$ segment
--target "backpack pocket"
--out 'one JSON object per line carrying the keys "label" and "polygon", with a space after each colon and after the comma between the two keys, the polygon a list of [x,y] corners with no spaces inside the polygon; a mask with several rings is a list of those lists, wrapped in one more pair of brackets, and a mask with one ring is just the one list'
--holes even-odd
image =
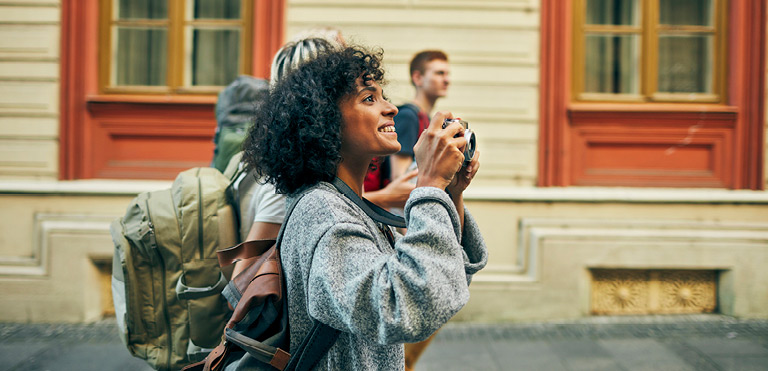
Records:
{"label": "backpack pocket", "polygon": [[219,268],[217,258],[190,261],[184,264],[184,271],[177,282],[176,293],[181,303],[187,307],[189,322],[189,341],[188,352],[190,358],[197,358],[196,354],[209,352],[220,342],[224,327],[231,313],[225,299],[220,293],[227,284],[227,280]]}
{"label": "backpack pocket", "polygon": [[156,242],[154,227],[151,221],[147,216],[148,215],[140,206],[138,202],[132,205],[128,210],[123,220],[122,225],[125,237],[133,243],[139,253],[148,260],[152,264],[156,263],[157,255],[156,251],[157,247],[157,240]]}
{"label": "backpack pocket", "polygon": [[132,355],[144,359],[148,359],[147,349],[150,333],[155,326],[151,303],[140,300],[141,295],[136,289],[136,285],[141,276],[151,275],[145,259],[144,263],[140,262],[141,258],[137,258],[132,245],[123,235],[123,225],[119,218],[112,222],[110,230],[115,249],[113,259],[111,288],[119,336]]}
{"label": "backpack pocket", "polygon": [[122,225],[119,218],[111,222],[110,229],[111,235],[115,246],[115,250],[113,257],[111,284],[113,303],[120,338],[124,345],[128,345],[128,339],[127,314],[128,309],[126,301],[125,278],[124,270],[125,264],[125,255],[128,242],[122,235]]}

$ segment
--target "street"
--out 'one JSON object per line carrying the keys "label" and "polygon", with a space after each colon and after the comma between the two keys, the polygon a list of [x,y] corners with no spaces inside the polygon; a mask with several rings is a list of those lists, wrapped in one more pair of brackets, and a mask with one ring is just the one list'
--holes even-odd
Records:
{"label": "street", "polygon": [[[768,370],[768,320],[741,320],[719,315],[677,315],[673,316],[593,317],[577,320],[528,323],[472,324],[453,322],[444,327],[424,354],[416,369],[420,371],[471,370],[591,370],[692,370]],[[151,370],[142,360],[131,357],[118,338],[114,319],[91,324],[0,324],[0,371],[25,370],[87,371],[92,370]]]}

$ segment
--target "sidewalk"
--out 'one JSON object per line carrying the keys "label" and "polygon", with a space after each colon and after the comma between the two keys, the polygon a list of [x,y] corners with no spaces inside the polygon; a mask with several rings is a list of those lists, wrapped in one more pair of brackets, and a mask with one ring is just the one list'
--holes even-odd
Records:
{"label": "sidewalk", "polygon": [[[441,330],[418,364],[417,371],[476,370],[655,370],[768,370],[768,320],[741,320],[719,315],[695,315],[689,316],[611,317],[593,317],[575,321],[501,324],[478,324],[450,323]],[[0,371],[21,370],[83,370],[152,370],[143,361],[130,356],[118,338],[114,319],[91,324],[0,324]]]}

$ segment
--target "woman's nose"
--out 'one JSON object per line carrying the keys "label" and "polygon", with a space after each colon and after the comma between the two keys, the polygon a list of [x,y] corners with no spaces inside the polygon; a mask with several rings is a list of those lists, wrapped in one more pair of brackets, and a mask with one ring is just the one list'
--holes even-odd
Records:
{"label": "woman's nose", "polygon": [[386,116],[396,116],[399,110],[395,105],[388,101],[386,101],[386,106],[383,113]]}

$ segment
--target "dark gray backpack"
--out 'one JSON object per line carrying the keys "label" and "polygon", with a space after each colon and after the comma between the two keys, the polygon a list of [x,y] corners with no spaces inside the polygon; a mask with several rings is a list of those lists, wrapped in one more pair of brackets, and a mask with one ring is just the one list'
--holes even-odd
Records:
{"label": "dark gray backpack", "polygon": [[213,141],[215,142],[214,154],[211,166],[223,172],[233,155],[241,151],[243,142],[251,125],[254,114],[268,94],[269,84],[267,80],[245,75],[241,75],[219,93],[215,111],[217,126]]}

